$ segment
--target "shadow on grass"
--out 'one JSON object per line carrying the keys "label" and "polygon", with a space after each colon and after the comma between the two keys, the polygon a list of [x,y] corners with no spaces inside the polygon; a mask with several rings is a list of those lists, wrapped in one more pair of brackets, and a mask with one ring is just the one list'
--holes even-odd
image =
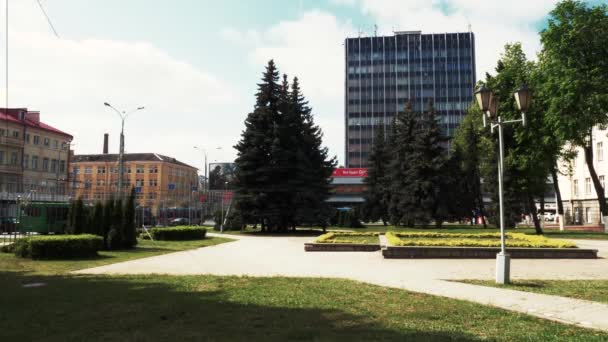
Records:
{"label": "shadow on grass", "polygon": [[[0,335],[3,341],[30,341],[34,340],[57,341],[128,341],[245,340],[280,341],[295,340],[404,340],[477,341],[477,337],[453,331],[406,329],[389,329],[378,325],[367,315],[355,315],[334,309],[282,307],[276,304],[262,305],[231,299],[225,288],[232,287],[231,294],[249,285],[235,287],[236,277],[231,284],[220,278],[212,278],[208,281],[198,281],[194,278],[146,277],[39,276],[32,276],[10,272],[0,272],[0,287],[11,296],[1,296],[2,309],[0,313]],[[41,287],[23,288],[28,283],[44,283]]]}

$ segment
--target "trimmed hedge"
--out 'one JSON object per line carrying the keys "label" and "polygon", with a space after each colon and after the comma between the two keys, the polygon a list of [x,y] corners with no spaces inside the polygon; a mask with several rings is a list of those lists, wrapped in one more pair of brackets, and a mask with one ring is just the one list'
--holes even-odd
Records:
{"label": "trimmed hedge", "polygon": [[204,239],[206,235],[207,230],[203,227],[191,227],[185,226],[183,227],[159,228],[154,228],[150,230],[150,234],[151,234],[154,240],[195,240]]}
{"label": "trimmed hedge", "polygon": [[[429,246],[438,247],[442,246],[447,247],[501,247],[500,233],[461,234],[441,233],[399,233],[387,232],[386,237],[390,246]],[[549,239],[543,236],[522,234],[523,233],[506,233],[506,247],[541,248],[577,248],[575,244],[565,241]]]}
{"label": "trimmed hedge", "polygon": [[32,236],[19,239],[13,244],[12,249],[15,255],[19,257],[37,259],[66,259],[73,258],[92,257],[97,255],[97,251],[103,249],[103,238],[94,235],[85,234],[81,235],[66,235],[44,236]]}

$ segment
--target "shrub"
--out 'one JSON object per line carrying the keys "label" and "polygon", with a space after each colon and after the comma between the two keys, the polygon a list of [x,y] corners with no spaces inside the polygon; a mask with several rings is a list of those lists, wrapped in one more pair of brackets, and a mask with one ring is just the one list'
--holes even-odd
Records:
{"label": "shrub", "polygon": [[[390,246],[433,246],[456,247],[501,247],[500,233],[459,234],[451,233],[399,233],[387,232],[386,237]],[[565,241],[549,239],[543,236],[532,235],[528,235],[520,233],[506,233],[506,247],[511,248],[515,247],[524,248],[576,248],[576,245]]]}
{"label": "shrub", "polygon": [[84,234],[79,235],[66,235],[44,236],[35,236],[23,238],[16,241],[13,246],[13,251],[16,256],[35,259],[63,259],[70,258],[91,257],[96,255],[98,250],[103,249],[103,239],[99,236]]}
{"label": "shrub", "polygon": [[161,228],[154,228],[150,230],[152,237],[156,240],[195,240],[204,239],[206,235],[207,230],[202,227],[189,227],[185,226],[183,227]]}
{"label": "shrub", "polygon": [[374,232],[359,233],[345,232],[329,232],[318,237],[315,241],[315,243],[323,243],[332,244],[337,243],[360,244],[378,244],[379,242],[378,237],[380,233]]}

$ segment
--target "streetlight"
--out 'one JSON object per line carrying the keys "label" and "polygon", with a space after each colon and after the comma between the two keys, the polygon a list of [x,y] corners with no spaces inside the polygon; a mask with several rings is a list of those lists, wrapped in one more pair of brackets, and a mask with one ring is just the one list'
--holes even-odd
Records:
{"label": "streetlight", "polygon": [[124,111],[120,111],[111,105],[107,102],[104,102],[104,105],[112,109],[120,116],[121,120],[120,148],[119,153],[119,169],[118,190],[119,196],[122,196],[122,186],[124,175],[124,123],[127,117],[131,114],[136,111],[143,110],[145,107],[139,107],[129,112]]}
{"label": "streetlight", "polygon": [[501,251],[497,254],[496,265],[496,283],[501,284],[506,284],[510,282],[510,255],[506,252],[505,239],[504,214],[503,184],[504,164],[503,125],[513,123],[521,122],[524,127],[526,126],[525,112],[528,110],[531,102],[531,93],[526,85],[522,85],[514,94],[518,108],[521,112],[521,119],[503,121],[498,114],[499,98],[489,89],[483,85],[476,91],[475,96],[483,116],[484,127],[486,127],[489,120],[491,131],[493,132],[495,128],[498,128],[499,138],[499,155],[498,172],[499,194],[500,231],[501,235]]}
{"label": "streetlight", "polygon": [[[209,190],[208,173],[207,153],[206,149],[203,147],[193,146],[193,148],[198,150],[202,152],[204,156],[204,171],[205,185],[203,190]],[[216,147],[216,150],[220,150],[223,148],[221,147]]]}

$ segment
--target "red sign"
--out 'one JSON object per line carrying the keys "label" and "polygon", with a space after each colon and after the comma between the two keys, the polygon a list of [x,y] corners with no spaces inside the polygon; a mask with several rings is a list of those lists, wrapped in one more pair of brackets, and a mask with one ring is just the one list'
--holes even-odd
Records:
{"label": "red sign", "polygon": [[368,169],[366,168],[337,168],[332,172],[332,177],[367,177]]}

